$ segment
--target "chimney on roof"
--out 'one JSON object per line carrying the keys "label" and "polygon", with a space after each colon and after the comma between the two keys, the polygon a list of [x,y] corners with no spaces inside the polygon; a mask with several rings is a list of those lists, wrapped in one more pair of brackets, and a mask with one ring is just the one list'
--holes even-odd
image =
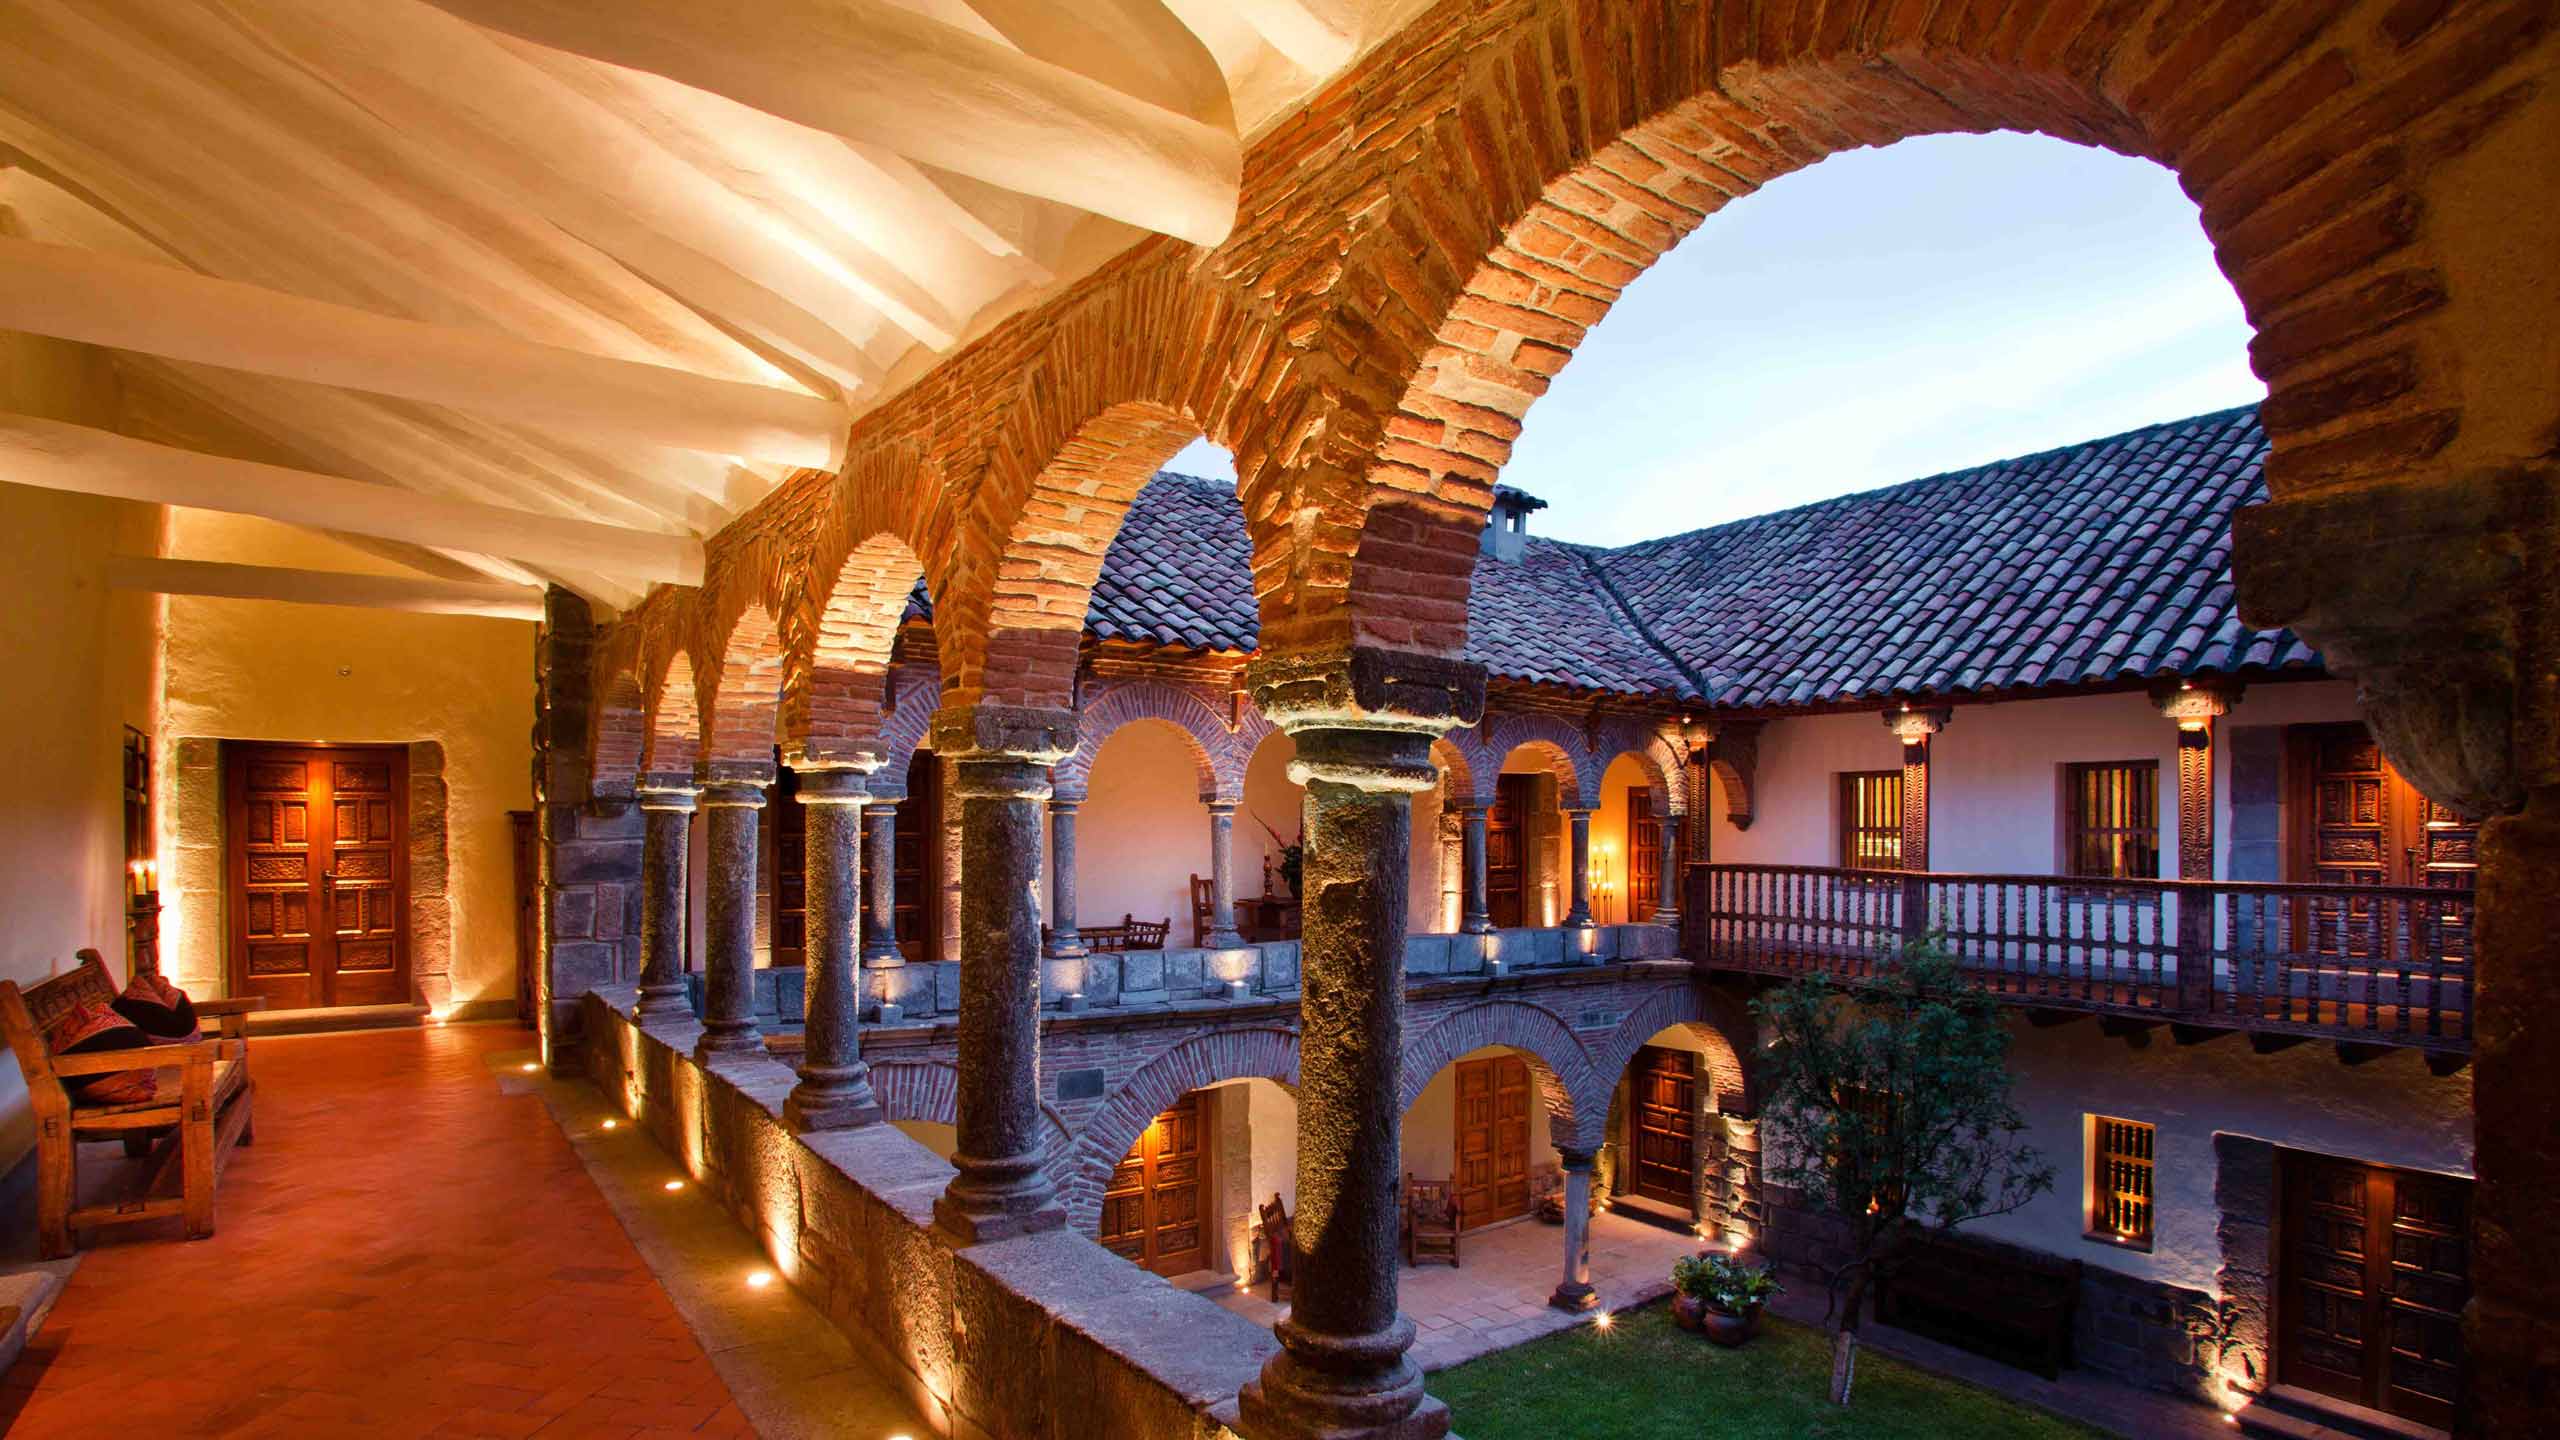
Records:
{"label": "chimney on roof", "polygon": [[1498,485],[1480,542],[1480,552],[1484,555],[1505,562],[1518,561],[1525,548],[1527,515],[1546,507],[1548,503],[1513,487]]}

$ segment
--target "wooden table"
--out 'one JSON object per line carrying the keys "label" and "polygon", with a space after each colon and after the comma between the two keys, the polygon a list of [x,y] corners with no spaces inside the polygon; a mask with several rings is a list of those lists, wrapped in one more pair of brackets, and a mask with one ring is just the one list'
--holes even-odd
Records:
{"label": "wooden table", "polygon": [[1238,897],[1234,903],[1237,926],[1247,942],[1258,943],[1299,939],[1301,934],[1301,902],[1295,896],[1266,896]]}

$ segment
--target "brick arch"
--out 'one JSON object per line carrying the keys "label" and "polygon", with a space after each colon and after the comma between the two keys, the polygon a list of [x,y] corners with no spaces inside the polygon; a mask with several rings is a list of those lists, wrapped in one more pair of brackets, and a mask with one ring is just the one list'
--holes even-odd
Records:
{"label": "brick arch", "polygon": [[[1637,1005],[1606,1039],[1593,1048],[1595,1067],[1602,1084],[1612,1093],[1643,1046],[1655,1035],[1666,1029],[1681,1027],[1706,1044],[1708,1082],[1720,1108],[1747,1115],[1757,1113],[1757,1026],[1746,1005],[1737,998],[1690,982],[1657,993]],[[1738,1105],[1727,1104],[1738,1096]]]}
{"label": "brick arch", "polygon": [[617,626],[607,633],[595,652],[593,671],[593,696],[588,710],[587,745],[591,774],[589,796],[600,799],[631,799],[648,743],[648,701],[637,629]]}
{"label": "brick arch", "polygon": [[1235,736],[1202,696],[1187,689],[1152,679],[1112,684],[1079,709],[1079,748],[1053,770],[1054,781],[1063,793],[1085,795],[1094,762],[1112,734],[1129,724],[1153,721],[1168,724],[1183,734],[1197,771],[1201,803],[1236,803],[1242,798],[1243,762],[1235,756]]}
{"label": "brick arch", "polygon": [[1667,767],[1661,735],[1632,725],[1615,725],[1602,728],[1590,752],[1594,791],[1605,784],[1606,771],[1621,757],[1633,758],[1644,771],[1657,815],[1686,815],[1685,787],[1676,782],[1681,771],[1675,764]]}
{"label": "brick arch", "polygon": [[812,586],[802,612],[807,616],[790,642],[780,706],[781,735],[787,753],[814,758],[878,753],[887,695],[888,669],[900,622],[924,567],[906,541],[894,533],[879,532],[846,547],[823,588]]}
{"label": "brick arch", "polygon": [[1240,1079],[1264,1078],[1289,1087],[1297,1085],[1299,1046],[1297,1031],[1278,1027],[1253,1027],[1221,1030],[1183,1040],[1142,1063],[1085,1122],[1061,1170],[1052,1170],[1074,1225],[1087,1229],[1099,1222],[1103,1192],[1115,1167],[1155,1117],[1193,1090]]}
{"label": "brick arch", "polygon": [[923,747],[929,731],[930,719],[942,692],[938,673],[929,669],[906,676],[891,687],[893,702],[883,717],[879,741],[883,764],[870,785],[871,793],[884,799],[901,797],[907,771],[917,751]]}
{"label": "brick arch", "polygon": [[788,656],[779,626],[765,603],[751,599],[717,639],[721,663],[715,671],[700,673],[701,763],[710,770],[770,771],[779,734],[779,711]]}
{"label": "brick arch", "polygon": [[[903,1060],[873,1063],[870,1068],[875,1092],[886,1119],[957,1125],[957,1069],[954,1062],[939,1060]],[[1041,1107],[1045,1124],[1042,1146],[1043,1160],[1054,1176],[1059,1161],[1070,1152],[1072,1137],[1064,1119],[1054,1107],[1044,1102]]]}
{"label": "brick arch", "polygon": [[2523,105],[2530,79],[2490,89],[2549,26],[2530,6],[2275,6],[2166,0],[2111,5],[1876,7],[1587,0],[1523,7],[1517,19],[1473,38],[1470,63],[1433,96],[1437,114],[1395,156],[1396,174],[1348,267],[1378,281],[1353,287],[1364,356],[1397,377],[1364,469],[1364,516],[1344,598],[1351,633],[1434,653],[1461,653],[1467,622],[1446,596],[1530,408],[1631,281],[1723,205],[1831,153],[1926,134],[2029,130],[2162,163],[2177,172],[2257,333],[2251,359],[2268,385],[2269,482],[2276,497],[2389,473],[2442,451],[2461,431],[2461,375],[2447,295],[2418,187],[2424,170]]}
{"label": "brick arch", "polygon": [[1551,1134],[1572,1137],[1605,1129],[1609,1090],[1592,1067],[1588,1052],[1564,1021],[1546,1009],[1530,1003],[1505,1000],[1477,1004],[1448,1015],[1417,1036],[1409,1036],[1400,1079],[1398,1112],[1409,1112],[1434,1077],[1463,1055],[1488,1046],[1501,1046],[1522,1054],[1539,1083],[1551,1121]]}
{"label": "brick arch", "polygon": [[1495,760],[1491,770],[1497,774],[1514,752],[1526,748],[1547,761],[1559,774],[1566,803],[1587,808],[1597,806],[1600,775],[1585,736],[1566,720],[1536,712],[1521,712],[1488,720],[1489,730],[1484,739],[1484,750]]}
{"label": "brick arch", "polygon": [[[1490,804],[1490,798],[1481,792],[1480,786],[1490,782],[1478,780],[1487,770],[1484,757],[1457,737],[1473,735],[1470,729],[1452,732],[1434,739],[1431,749],[1432,760],[1440,767],[1445,802],[1455,804]],[[1492,768],[1499,769],[1497,760]]]}
{"label": "brick arch", "polygon": [[696,680],[690,654],[680,649],[667,648],[644,652],[644,727],[640,771],[643,776],[677,778],[690,783],[698,761],[701,731]]}

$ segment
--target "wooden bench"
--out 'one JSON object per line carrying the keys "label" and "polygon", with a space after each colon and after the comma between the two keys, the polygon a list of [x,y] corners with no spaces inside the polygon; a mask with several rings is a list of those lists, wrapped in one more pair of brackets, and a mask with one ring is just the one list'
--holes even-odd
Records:
{"label": "wooden bench", "polygon": [[1891,1265],[1876,1292],[1876,1319],[2051,1378],[2071,1364],[2072,1338],[2082,1264],[1978,1239],[1927,1233],[1907,1243],[1901,1257]]}
{"label": "wooden bench", "polygon": [[1125,913],[1122,923],[1083,929],[1081,936],[1088,950],[1095,953],[1163,950],[1172,925],[1170,918],[1159,922],[1142,922]]}
{"label": "wooden bench", "polygon": [[[257,999],[196,1001],[199,1025],[215,1027],[213,1036],[181,1044],[56,1057],[46,1039],[58,1019],[80,1004],[110,1004],[119,993],[98,951],[83,949],[78,968],[25,988],[0,980],[0,1027],[20,1064],[37,1124],[39,1246],[47,1260],[72,1254],[74,1229],[182,1215],[188,1239],[212,1235],[214,1189],[233,1145],[252,1143],[252,1087],[244,1028],[247,1014],[260,1006]],[[77,1205],[77,1148],[80,1142],[121,1138],[128,1155],[150,1157],[126,1196],[87,1206]],[[157,1092],[151,1099],[125,1103],[87,1103],[74,1098],[64,1080],[135,1070],[157,1071]]]}

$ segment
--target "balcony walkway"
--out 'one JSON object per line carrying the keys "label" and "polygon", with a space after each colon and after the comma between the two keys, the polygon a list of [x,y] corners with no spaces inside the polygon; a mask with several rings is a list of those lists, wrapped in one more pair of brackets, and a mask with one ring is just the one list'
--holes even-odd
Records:
{"label": "balcony walkway", "polygon": [[[726,1352],[738,1326],[704,1330],[698,1276],[669,1268],[666,1288],[590,1174],[570,1136],[532,1091],[577,1092],[602,1116],[592,1089],[514,1072],[530,1035],[514,1026],[468,1026],[254,1041],[258,1139],[225,1172],[214,1238],[186,1244],[171,1224],[123,1227],[89,1249],[63,1296],[0,1387],[0,1427],[15,1439],[107,1435],[617,1437],[825,1432],[764,1421],[725,1377],[745,1377]],[[596,1168],[627,1216],[644,1181],[657,1201],[633,1226],[657,1250],[707,1227],[727,1229],[734,1245],[714,1265],[725,1292],[740,1290],[753,1247],[713,1205],[663,1191],[659,1156],[648,1175],[632,1182],[609,1163]],[[773,1329],[831,1331],[778,1283],[757,1293]],[[84,1170],[121,1160],[113,1144],[84,1151]],[[632,1134],[633,1157],[656,1152]]]}

